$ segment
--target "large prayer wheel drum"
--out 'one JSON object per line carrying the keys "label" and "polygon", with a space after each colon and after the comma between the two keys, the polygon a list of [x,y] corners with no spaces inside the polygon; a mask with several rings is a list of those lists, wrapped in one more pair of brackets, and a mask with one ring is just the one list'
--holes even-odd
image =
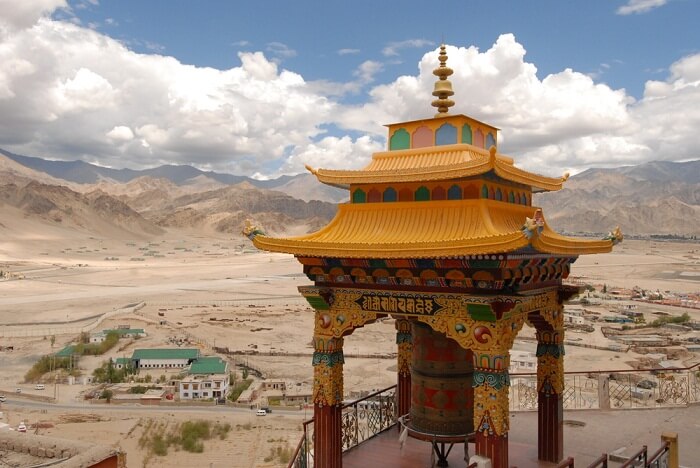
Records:
{"label": "large prayer wheel drum", "polygon": [[462,436],[473,432],[473,390],[472,386],[473,368],[471,351],[461,347],[453,340],[421,323],[413,322],[412,341],[413,345],[411,375],[411,395],[410,428],[419,432],[447,436]]}

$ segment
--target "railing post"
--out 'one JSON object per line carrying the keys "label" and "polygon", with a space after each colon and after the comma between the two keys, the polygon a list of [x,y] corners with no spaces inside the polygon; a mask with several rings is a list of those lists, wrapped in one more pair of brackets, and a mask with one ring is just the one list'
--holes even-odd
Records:
{"label": "railing post", "polygon": [[598,391],[599,409],[610,409],[610,400],[609,379],[609,375],[605,374],[598,374]]}
{"label": "railing post", "polygon": [[674,432],[663,432],[661,436],[662,441],[669,444],[669,449],[668,468],[679,468],[679,455],[678,434]]}

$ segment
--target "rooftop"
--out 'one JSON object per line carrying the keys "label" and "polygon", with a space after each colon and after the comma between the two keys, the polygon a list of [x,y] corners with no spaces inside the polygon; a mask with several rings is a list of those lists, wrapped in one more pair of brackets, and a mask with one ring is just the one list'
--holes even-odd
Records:
{"label": "rooftop", "polygon": [[448,180],[480,175],[490,172],[503,179],[532,188],[536,191],[553,191],[560,190],[567,176],[556,178],[537,175],[515,167],[512,158],[497,153],[494,146],[490,151],[470,144],[451,144],[375,153],[369,165],[360,170],[340,170],[314,169],[307,167],[321,182],[346,189],[351,184],[406,182],[416,182]]}
{"label": "rooftop", "polygon": [[199,356],[199,350],[195,348],[177,348],[173,349],[137,349],[133,351],[132,358],[134,360],[149,359],[197,359]]}
{"label": "rooftop", "polygon": [[489,254],[511,252],[531,246],[538,252],[565,255],[574,255],[610,252],[613,243],[608,240],[586,240],[564,237],[553,231],[546,223],[534,234],[523,228],[527,218],[536,217],[537,209],[533,207],[500,202],[486,199],[466,200],[443,200],[439,202],[408,202],[349,204],[341,204],[335,218],[326,226],[315,233],[291,238],[275,238],[259,235],[253,239],[255,246],[263,250],[311,256],[355,258],[437,258],[479,254]]}
{"label": "rooftop", "polygon": [[192,363],[188,372],[190,375],[197,374],[226,374],[228,367],[228,363],[216,356],[208,356],[204,357],[201,357]]}

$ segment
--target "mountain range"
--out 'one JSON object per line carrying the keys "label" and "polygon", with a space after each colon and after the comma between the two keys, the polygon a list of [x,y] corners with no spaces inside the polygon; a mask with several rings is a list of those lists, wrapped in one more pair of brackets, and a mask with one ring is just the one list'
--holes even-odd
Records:
{"label": "mountain range", "polygon": [[[37,217],[47,222],[89,231],[93,222],[112,223],[117,229],[145,236],[155,235],[163,229],[189,229],[225,233],[238,233],[245,219],[251,218],[271,233],[300,233],[320,228],[334,216],[337,203],[349,200],[347,191],[320,184],[312,174],[303,174],[266,180],[200,170],[191,166],[161,166],[145,170],[113,169],[78,161],[54,161],[19,155],[0,149],[0,204],[11,207],[26,216]],[[700,160],[681,163],[659,161],[611,169],[592,168],[570,178],[561,191],[536,194],[533,203],[542,207],[548,223],[557,230],[569,233],[606,233],[618,224],[627,235],[667,234],[691,236],[700,234]]]}

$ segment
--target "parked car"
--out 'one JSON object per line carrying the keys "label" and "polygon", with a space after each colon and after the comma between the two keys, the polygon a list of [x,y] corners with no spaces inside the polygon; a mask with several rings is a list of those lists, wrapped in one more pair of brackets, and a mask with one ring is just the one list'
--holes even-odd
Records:
{"label": "parked car", "polygon": [[2,403],[6,402],[6,396],[4,395],[0,395],[0,403]]}
{"label": "parked car", "polygon": [[22,393],[22,389],[20,388],[16,388],[15,393]]}
{"label": "parked car", "polygon": [[27,428],[24,422],[23,421],[18,425],[17,430],[19,432],[25,433],[27,432]]}
{"label": "parked car", "polygon": [[267,407],[262,407],[261,409],[265,411],[266,413],[270,413],[272,412],[271,408]]}
{"label": "parked car", "polygon": [[267,412],[263,409],[259,409],[256,411],[256,415],[259,416],[266,416]]}
{"label": "parked car", "polygon": [[35,386],[35,390],[45,390],[45,385],[43,384],[36,384]]}

